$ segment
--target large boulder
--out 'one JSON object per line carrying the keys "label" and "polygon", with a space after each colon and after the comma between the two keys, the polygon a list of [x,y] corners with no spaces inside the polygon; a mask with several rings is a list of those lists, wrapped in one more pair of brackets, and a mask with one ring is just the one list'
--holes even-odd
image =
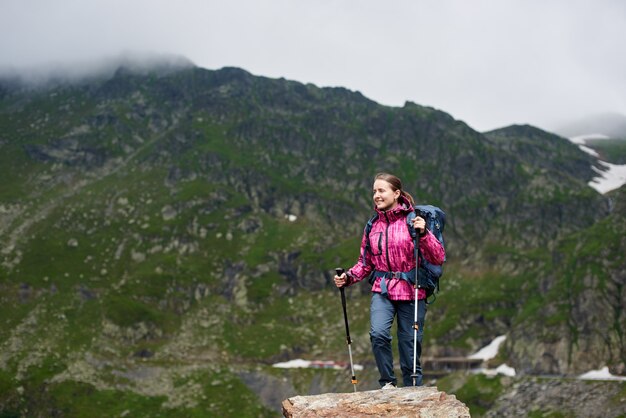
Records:
{"label": "large boulder", "polygon": [[455,397],[439,390],[435,387],[407,387],[385,390],[377,390],[349,393],[331,393],[309,396],[297,396],[286,399],[282,402],[284,418],[329,417],[381,417],[433,417],[470,417],[469,408]]}

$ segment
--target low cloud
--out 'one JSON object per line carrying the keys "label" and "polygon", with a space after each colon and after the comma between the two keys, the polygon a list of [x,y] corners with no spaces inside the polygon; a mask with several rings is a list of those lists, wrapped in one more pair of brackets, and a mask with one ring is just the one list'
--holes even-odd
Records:
{"label": "low cloud", "polygon": [[97,78],[106,78],[112,76],[121,67],[137,73],[141,73],[157,69],[165,72],[195,66],[192,61],[184,57],[177,55],[137,52],[125,52],[116,56],[104,57],[97,60],[42,64],[32,67],[8,67],[0,68],[0,78],[9,79],[29,86],[38,87],[53,83],[77,82]]}

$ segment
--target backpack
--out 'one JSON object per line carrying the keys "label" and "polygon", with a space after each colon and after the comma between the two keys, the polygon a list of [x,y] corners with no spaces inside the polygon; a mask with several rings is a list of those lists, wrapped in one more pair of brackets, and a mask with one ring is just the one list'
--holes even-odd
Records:
{"label": "backpack", "polygon": [[[407,216],[406,221],[409,232],[415,244],[418,238],[417,232],[413,226],[413,219],[418,215],[425,220],[427,229],[429,229],[445,249],[443,234],[446,216],[444,211],[436,206],[428,205],[416,205],[413,212],[410,212]],[[420,286],[426,290],[427,298],[433,295],[439,291],[439,280],[443,273],[443,267],[429,263],[420,253],[419,282]],[[372,228],[374,222],[378,217],[378,212],[368,220],[364,232],[367,238],[363,257],[363,261],[365,258],[365,252],[370,251],[369,244],[369,234]],[[373,273],[369,280],[370,284],[374,282],[375,278]],[[412,284],[415,284],[415,278],[408,279]]]}

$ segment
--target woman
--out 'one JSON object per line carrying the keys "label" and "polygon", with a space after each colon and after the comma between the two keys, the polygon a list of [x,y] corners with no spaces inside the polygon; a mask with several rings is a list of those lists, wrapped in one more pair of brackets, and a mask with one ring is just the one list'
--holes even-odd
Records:
{"label": "woman", "polygon": [[[373,273],[374,281],[372,287],[370,341],[380,375],[379,383],[383,389],[397,387],[393,366],[391,327],[397,315],[398,343],[404,387],[413,385],[413,354],[415,302],[415,288],[405,279],[409,275],[414,274],[416,263],[413,243],[406,220],[407,215],[413,210],[414,201],[410,194],[403,190],[401,180],[396,176],[386,173],[378,173],[374,179],[373,192],[374,209],[379,214],[372,226],[369,236],[363,236],[361,244],[361,255],[358,263],[340,276],[335,276],[334,281],[337,287],[349,286],[368,277]],[[427,230],[424,219],[416,215],[413,224],[415,230],[419,232],[419,251],[430,264],[441,265],[445,257],[445,251],[440,243],[431,232]],[[422,369],[419,361],[426,308],[426,303],[418,303],[418,319],[416,385],[422,386]],[[426,299],[426,290],[419,288],[418,299]]]}

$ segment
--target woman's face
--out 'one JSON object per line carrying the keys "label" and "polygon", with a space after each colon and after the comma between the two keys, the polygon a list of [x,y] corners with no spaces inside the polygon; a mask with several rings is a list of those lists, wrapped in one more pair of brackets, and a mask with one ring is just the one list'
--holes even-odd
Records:
{"label": "woman's face", "polygon": [[400,194],[399,190],[393,191],[391,184],[386,181],[381,179],[377,179],[374,183],[373,190],[373,197],[374,203],[377,208],[382,211],[386,211],[392,209],[396,207],[398,203],[397,199],[399,198]]}

